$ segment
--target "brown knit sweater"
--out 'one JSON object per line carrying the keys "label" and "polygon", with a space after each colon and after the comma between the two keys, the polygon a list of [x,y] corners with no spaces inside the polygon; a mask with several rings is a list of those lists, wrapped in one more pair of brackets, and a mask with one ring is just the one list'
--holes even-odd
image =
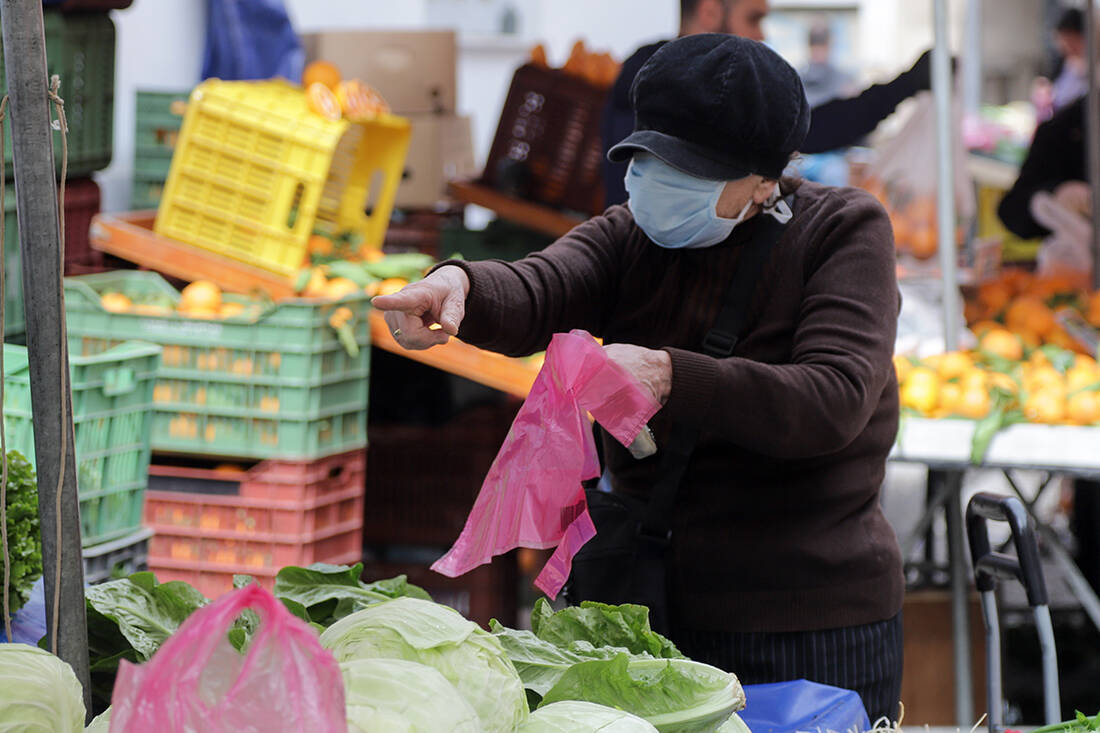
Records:
{"label": "brown knit sweater", "polygon": [[[672,389],[667,403],[651,422],[659,446],[667,436],[670,419],[699,425],[703,432],[678,494],[674,525],[673,599],[678,623],[687,628],[721,631],[794,631],[863,624],[890,618],[902,608],[903,582],[899,546],[878,502],[886,458],[897,431],[898,389],[891,361],[899,303],[890,223],[883,209],[865,192],[803,183],[795,192],[794,216],[765,264],[744,337],[731,358],[715,359],[699,353],[703,337],[715,318],[742,245],[759,228],[759,215],[736,228],[728,241],[706,249],[668,250],[653,244],[635,223],[628,207],[618,205],[581,225],[549,247],[518,262],[453,262],[467,271],[471,285],[459,339],[512,356],[543,350],[554,333],[581,327],[606,340],[667,350],[672,362]],[[603,446],[615,490],[646,496],[659,458],[638,461],[612,439]]]}

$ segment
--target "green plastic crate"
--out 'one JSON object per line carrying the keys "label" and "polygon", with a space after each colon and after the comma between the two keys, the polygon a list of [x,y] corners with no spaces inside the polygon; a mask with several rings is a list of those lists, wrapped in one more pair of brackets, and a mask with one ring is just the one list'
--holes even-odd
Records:
{"label": "green plastic crate", "polygon": [[157,209],[163,193],[166,178],[135,175],[132,188],[130,210]]}
{"label": "green plastic crate", "polygon": [[158,176],[166,180],[171,161],[183,120],[182,111],[189,98],[190,91],[166,92],[138,91],[136,95],[135,136],[135,171],[138,177]]}
{"label": "green plastic crate", "polygon": [[[77,473],[83,546],[91,546],[131,534],[141,527],[144,496],[148,481],[153,388],[160,362],[161,347],[149,343],[127,342],[96,356],[70,356],[71,387]],[[5,371],[4,420],[8,448],[21,451],[33,464],[35,454],[27,351],[25,347],[4,344]]]}
{"label": "green plastic crate", "polygon": [[[63,100],[68,126],[68,174],[75,177],[88,174],[106,167],[110,163],[112,155],[115,58],[115,28],[107,13],[65,14],[47,9],[43,13],[48,75],[60,75],[60,93]],[[10,124],[3,145],[8,178],[12,179]],[[62,164],[60,131],[54,132],[54,156],[58,174]],[[4,63],[0,54],[0,95],[6,92]]]}
{"label": "green plastic crate", "polygon": [[[99,294],[120,291],[136,302],[176,304],[180,294],[155,272],[121,271],[65,279],[65,292],[70,349],[75,353],[96,353],[130,336],[163,345],[162,367],[154,393],[153,450],[164,452],[252,459],[308,460],[365,447],[369,369],[369,300],[365,294],[353,295],[337,303],[306,299],[292,299],[269,305],[263,311],[222,320],[192,319],[167,310],[159,315],[108,312],[100,306]],[[335,308],[345,306],[353,312],[352,326],[358,351],[352,356],[327,321]]]}
{"label": "green plastic crate", "polygon": [[25,333],[25,310],[24,306],[19,232],[16,213],[16,198],[14,185],[8,183],[5,187],[4,212],[4,244],[5,312],[4,316],[5,328],[5,341],[22,338]]}

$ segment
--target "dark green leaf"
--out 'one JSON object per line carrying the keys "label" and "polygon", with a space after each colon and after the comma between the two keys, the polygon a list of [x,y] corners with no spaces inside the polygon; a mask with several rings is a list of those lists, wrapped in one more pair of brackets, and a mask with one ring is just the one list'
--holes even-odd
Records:
{"label": "dark green leaf", "polygon": [[196,610],[207,603],[207,599],[190,585],[179,581],[158,584],[152,573],[135,573],[128,578],[90,586],[85,591],[87,603],[95,611],[115,623],[122,634],[143,659],[148,659],[173,632]]}

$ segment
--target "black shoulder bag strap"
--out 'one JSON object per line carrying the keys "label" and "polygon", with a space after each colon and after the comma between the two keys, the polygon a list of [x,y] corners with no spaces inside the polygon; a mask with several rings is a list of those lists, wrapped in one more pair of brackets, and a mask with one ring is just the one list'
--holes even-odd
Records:
{"label": "black shoulder bag strap", "polygon": [[[761,224],[761,231],[745,244],[737,263],[735,272],[727,288],[719,314],[703,341],[703,353],[716,358],[725,358],[731,356],[746,327],[751,303],[770,252],[786,226],[770,216],[765,215]],[[699,436],[699,429],[675,424],[666,445],[660,446],[662,456],[658,476],[638,526],[639,537],[663,549],[671,540],[671,525],[676,494]],[[789,207],[794,196],[784,198]]]}

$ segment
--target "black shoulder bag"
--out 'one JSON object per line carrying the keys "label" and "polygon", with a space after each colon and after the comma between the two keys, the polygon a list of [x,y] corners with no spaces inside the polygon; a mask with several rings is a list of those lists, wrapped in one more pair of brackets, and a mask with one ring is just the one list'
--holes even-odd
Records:
{"label": "black shoulder bag", "polygon": [[[586,491],[586,499],[597,533],[574,557],[571,575],[565,589],[565,597],[572,605],[588,600],[611,604],[632,603],[649,606],[651,627],[668,635],[671,625],[671,612],[668,595],[669,577],[669,551],[672,539],[672,520],[677,491],[699,436],[699,429],[675,424],[667,444],[659,447],[661,457],[660,470],[647,503],[622,494],[593,489]],[[767,215],[756,237],[745,243],[716,321],[703,339],[702,352],[717,359],[731,356],[746,326],[750,304],[769,254],[785,226]]]}

